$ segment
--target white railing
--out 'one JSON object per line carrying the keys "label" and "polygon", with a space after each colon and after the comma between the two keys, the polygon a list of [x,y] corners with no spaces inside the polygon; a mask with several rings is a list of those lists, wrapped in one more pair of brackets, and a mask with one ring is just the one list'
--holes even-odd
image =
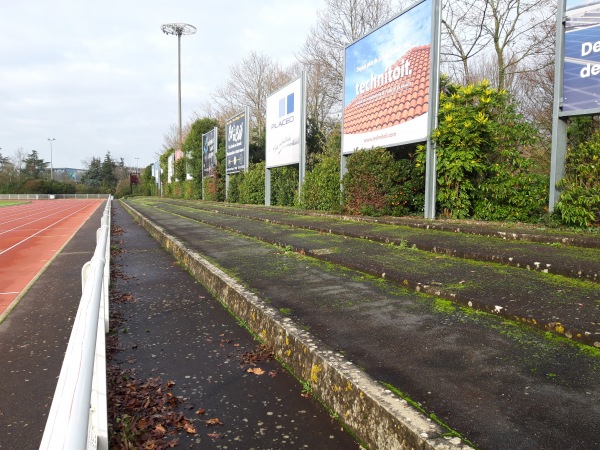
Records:
{"label": "white railing", "polygon": [[108,329],[108,308],[110,249],[111,198],[109,196],[96,237],[96,246],[93,258],[82,267],[82,294],[80,303],[75,319],[40,447],[45,450],[66,449],[72,450],[95,449],[108,450],[108,439],[106,385],[105,335]]}

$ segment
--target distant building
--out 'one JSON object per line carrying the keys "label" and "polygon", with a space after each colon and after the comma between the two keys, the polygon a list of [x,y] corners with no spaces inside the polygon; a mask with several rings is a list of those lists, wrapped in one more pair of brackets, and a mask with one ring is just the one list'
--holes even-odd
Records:
{"label": "distant building", "polygon": [[73,181],[79,183],[82,177],[87,171],[83,169],[65,168],[53,168],[53,176],[54,180],[61,181]]}

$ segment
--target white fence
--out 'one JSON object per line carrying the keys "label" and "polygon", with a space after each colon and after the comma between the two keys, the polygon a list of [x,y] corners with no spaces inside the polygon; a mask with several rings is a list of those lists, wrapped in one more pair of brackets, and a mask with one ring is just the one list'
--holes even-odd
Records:
{"label": "white fence", "polygon": [[110,194],[0,194],[0,200],[41,200],[64,199],[106,199],[110,198]]}
{"label": "white fence", "polygon": [[93,258],[82,267],[82,294],[80,303],[75,319],[40,447],[46,450],[67,449],[72,450],[95,449],[108,450],[106,385],[105,334],[108,329],[108,302],[110,266],[110,247],[111,197],[108,197],[101,223],[96,235],[96,246]]}

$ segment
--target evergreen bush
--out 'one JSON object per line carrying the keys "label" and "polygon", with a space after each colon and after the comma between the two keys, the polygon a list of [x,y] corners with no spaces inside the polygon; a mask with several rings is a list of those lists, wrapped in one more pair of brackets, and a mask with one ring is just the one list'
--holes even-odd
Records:
{"label": "evergreen bush", "polygon": [[265,204],[265,162],[261,162],[254,164],[250,164],[248,172],[245,173],[239,187],[239,199],[240,203],[251,204]]}
{"label": "evergreen bush", "polygon": [[571,148],[567,151],[565,171],[565,177],[559,181],[558,185],[562,190],[560,199],[555,208],[556,212],[561,218],[562,222],[567,225],[581,227],[600,226],[600,132],[596,132],[588,142],[583,142],[575,149]]}

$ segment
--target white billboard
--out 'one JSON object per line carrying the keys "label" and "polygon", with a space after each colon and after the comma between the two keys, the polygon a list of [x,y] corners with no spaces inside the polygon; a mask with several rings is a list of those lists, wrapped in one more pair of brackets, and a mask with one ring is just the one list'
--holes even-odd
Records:
{"label": "white billboard", "polygon": [[296,80],[271,95],[267,99],[266,122],[266,167],[270,168],[300,163],[300,158],[302,141],[303,119],[302,114],[304,98],[302,76]]}
{"label": "white billboard", "polygon": [[425,0],[345,48],[343,132],[342,153],[349,154],[360,148],[387,147],[426,140],[428,132],[429,90],[431,73],[432,13],[432,0]]}

